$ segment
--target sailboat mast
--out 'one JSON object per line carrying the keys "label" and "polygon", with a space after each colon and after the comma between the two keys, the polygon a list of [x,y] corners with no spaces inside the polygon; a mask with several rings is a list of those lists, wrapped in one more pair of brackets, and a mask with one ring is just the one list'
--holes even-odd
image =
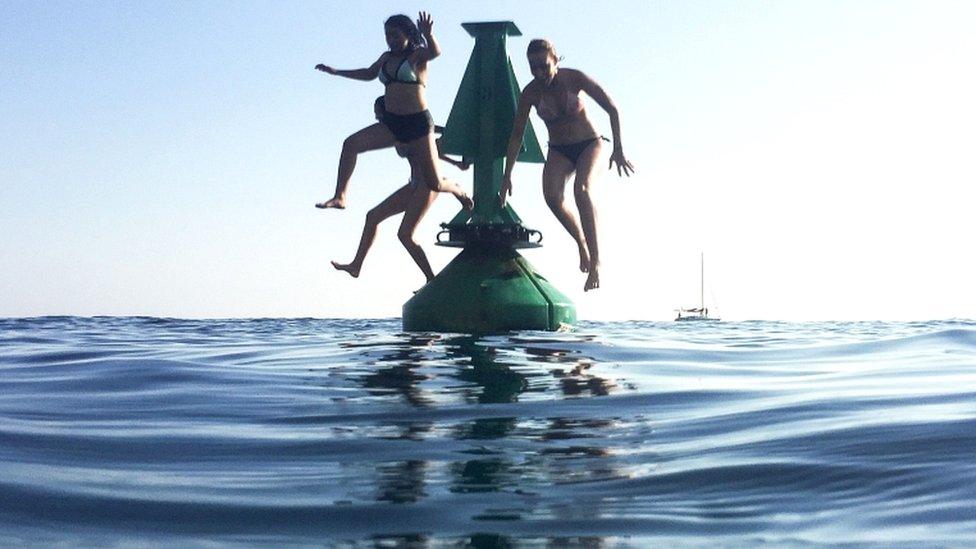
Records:
{"label": "sailboat mast", "polygon": [[701,252],[701,261],[700,259],[701,267],[701,289],[700,300],[701,304],[700,306],[703,314],[705,309],[704,306],[704,267],[703,252]]}

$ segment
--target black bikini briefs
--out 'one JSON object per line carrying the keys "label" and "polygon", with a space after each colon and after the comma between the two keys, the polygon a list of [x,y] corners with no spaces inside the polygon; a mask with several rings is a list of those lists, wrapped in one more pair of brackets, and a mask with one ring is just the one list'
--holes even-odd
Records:
{"label": "black bikini briefs", "polygon": [[397,141],[401,143],[406,143],[424,136],[433,131],[434,124],[429,109],[424,111],[406,115],[400,115],[387,112],[383,112],[382,122],[394,135]]}

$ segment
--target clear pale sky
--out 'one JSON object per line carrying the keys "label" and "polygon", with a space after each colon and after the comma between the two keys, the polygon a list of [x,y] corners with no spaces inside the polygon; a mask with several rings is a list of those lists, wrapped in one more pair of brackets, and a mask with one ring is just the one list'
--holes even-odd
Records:
{"label": "clear pale sky", "polygon": [[[436,121],[445,122],[473,44],[460,22],[513,20],[525,35],[509,39],[509,50],[520,84],[530,78],[523,51],[531,37],[549,37],[565,57],[562,65],[584,70],[604,86],[621,110],[624,150],[638,171],[630,180],[606,173],[597,184],[603,266],[601,290],[584,294],[573,243],[544,206],[540,165],[517,165],[513,203],[527,225],[545,233],[545,247],[523,254],[575,302],[582,320],[670,319],[675,308],[698,303],[698,253],[706,253],[706,300],[727,319],[919,319],[976,317],[972,189],[976,180],[976,1],[602,2],[527,2],[45,2],[5,0],[0,12],[0,316],[67,315],[141,315],[187,317],[392,317],[424,280],[394,236],[398,219],[386,222],[358,281],[332,269],[328,260],[351,260],[366,211],[407,179],[409,167],[390,150],[361,156],[345,211],[317,211],[312,204],[332,195],[342,138],[372,122],[372,102],[382,85],[332,77],[312,69],[319,62],[346,69],[366,67],[385,49],[382,22],[390,14],[430,10],[444,55],[432,63],[427,95]],[[437,271],[457,252],[431,245],[439,225],[457,211],[455,200],[440,198],[417,232]],[[590,101],[589,114],[608,136],[609,119]],[[445,173],[470,189],[471,175],[446,166]],[[539,139],[546,143],[545,127],[532,115]]]}

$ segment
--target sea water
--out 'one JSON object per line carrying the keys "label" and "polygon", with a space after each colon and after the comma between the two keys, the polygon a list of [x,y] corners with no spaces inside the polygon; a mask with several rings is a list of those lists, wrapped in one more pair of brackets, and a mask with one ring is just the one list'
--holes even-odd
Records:
{"label": "sea water", "polygon": [[204,320],[50,317],[0,320],[0,545],[272,545],[449,547],[564,546],[885,544],[976,545],[976,323],[970,321],[814,323],[752,322],[691,323],[647,322],[584,323],[566,333],[527,332],[488,336],[401,333],[399,320]]}

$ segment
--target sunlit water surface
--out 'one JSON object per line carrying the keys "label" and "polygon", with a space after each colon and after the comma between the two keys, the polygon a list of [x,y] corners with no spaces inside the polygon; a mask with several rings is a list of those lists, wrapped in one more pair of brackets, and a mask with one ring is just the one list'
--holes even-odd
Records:
{"label": "sunlit water surface", "polygon": [[693,324],[640,322],[584,323],[568,334],[532,332],[484,337],[400,333],[399,320],[207,320],[51,317],[0,320],[0,545],[34,544],[103,545],[297,544],[371,546],[642,546],[840,543],[969,544],[976,540],[976,326],[970,321],[822,323],[732,322]]}

